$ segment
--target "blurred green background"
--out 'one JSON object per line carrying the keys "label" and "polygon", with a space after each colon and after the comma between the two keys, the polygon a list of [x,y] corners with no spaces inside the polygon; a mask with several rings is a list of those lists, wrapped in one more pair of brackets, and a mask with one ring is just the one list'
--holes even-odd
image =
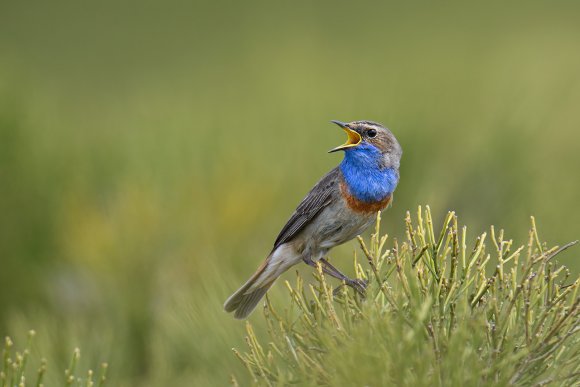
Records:
{"label": "blurred green background", "polygon": [[[56,382],[74,346],[80,346],[85,365],[109,360],[111,385],[225,385],[233,372],[244,385],[249,382],[230,348],[243,347],[244,325],[222,312],[222,303],[259,265],[295,206],[317,179],[339,162],[342,155],[325,152],[345,140],[343,132],[327,121],[366,119],[382,122],[392,129],[405,149],[394,207],[384,215],[383,229],[401,238],[405,210],[429,203],[439,220],[447,210],[455,209],[474,237],[493,223],[524,244],[531,214],[536,216],[542,238],[556,245],[580,238],[578,194],[580,187],[580,2],[419,3],[318,1],[314,2],[206,2],[1,2],[0,13],[0,334],[22,338],[31,327],[38,331],[35,350],[49,358]],[[340,267],[349,268],[355,244],[349,243],[331,254]],[[580,266],[569,251],[560,258],[577,274]],[[270,292],[281,301],[284,289],[280,281]],[[250,317],[263,332],[261,312]]]}

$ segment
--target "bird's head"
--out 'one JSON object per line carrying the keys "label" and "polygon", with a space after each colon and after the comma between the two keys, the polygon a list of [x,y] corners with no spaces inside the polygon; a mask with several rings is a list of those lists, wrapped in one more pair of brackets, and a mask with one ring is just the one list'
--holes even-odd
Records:
{"label": "bird's head", "polygon": [[402,148],[395,137],[390,130],[380,124],[369,121],[355,121],[347,123],[333,120],[332,122],[341,127],[346,133],[348,137],[346,143],[330,150],[329,152],[344,150],[347,155],[366,157],[376,156],[381,167],[394,168],[398,169],[402,152]]}

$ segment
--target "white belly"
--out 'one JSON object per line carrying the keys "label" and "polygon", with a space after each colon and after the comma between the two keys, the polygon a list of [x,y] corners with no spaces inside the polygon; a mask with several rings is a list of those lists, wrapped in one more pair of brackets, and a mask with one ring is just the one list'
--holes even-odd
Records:
{"label": "white belly", "polygon": [[366,230],[373,222],[375,218],[375,214],[365,214],[357,213],[344,206],[329,206],[308,226],[304,230],[300,237],[309,248],[313,259],[318,259],[322,249],[324,254],[330,249],[336,246],[344,243],[354,238]]}

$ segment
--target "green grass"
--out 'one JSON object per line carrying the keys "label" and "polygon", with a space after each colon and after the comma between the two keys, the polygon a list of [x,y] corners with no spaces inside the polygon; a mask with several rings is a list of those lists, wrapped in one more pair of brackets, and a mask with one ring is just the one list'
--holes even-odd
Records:
{"label": "green grass", "polygon": [[357,278],[369,280],[365,299],[344,287],[335,295],[319,267],[314,283],[306,283],[299,275],[294,286],[287,281],[288,296],[284,303],[267,301],[264,305],[264,314],[268,327],[268,339],[255,333],[251,322],[246,325],[247,352],[233,351],[245,366],[255,383],[261,385],[314,385],[347,386],[357,385],[438,386],[511,385],[517,386],[576,385],[580,379],[580,278],[571,277],[567,268],[557,263],[556,256],[577,242],[550,248],[539,239],[534,219],[527,244],[518,246],[494,229],[475,238],[468,235],[466,227],[459,228],[455,213],[449,213],[440,230],[434,226],[429,207],[423,211],[421,207],[413,218],[407,214],[405,240],[388,242],[387,235],[380,235],[380,216],[369,244],[359,237],[361,248],[354,261]]}

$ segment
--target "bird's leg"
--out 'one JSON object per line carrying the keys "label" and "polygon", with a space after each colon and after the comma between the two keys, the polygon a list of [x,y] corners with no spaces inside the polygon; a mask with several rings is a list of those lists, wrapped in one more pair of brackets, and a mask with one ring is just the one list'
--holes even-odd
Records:
{"label": "bird's leg", "polygon": [[[321,264],[321,268],[324,273],[329,275],[341,281],[344,281],[346,285],[351,287],[362,295],[364,295],[366,286],[366,282],[358,279],[355,280],[351,279],[342,273],[336,268],[323,258],[319,259],[319,261]],[[309,258],[303,258],[303,261],[310,266],[316,267],[316,262]],[[339,287],[334,290],[335,295],[340,286]]]}
{"label": "bird's leg", "polygon": [[[367,284],[367,282],[363,280],[359,279],[352,279],[348,277],[341,272],[329,262],[326,259],[322,258],[318,261],[320,261],[324,270],[325,268],[328,272],[332,272],[333,274],[327,273],[330,275],[340,280],[345,282],[345,284],[349,286],[364,296]],[[334,290],[335,293],[340,287]]]}
{"label": "bird's leg", "polygon": [[[347,277],[335,268],[332,266],[327,266],[328,262],[323,259],[320,259],[321,264],[321,268],[324,273],[327,274],[348,284],[349,283],[353,281]],[[310,266],[316,268],[316,262],[312,260],[309,258],[303,258],[304,262]]]}
{"label": "bird's leg", "polygon": [[[337,270],[333,271],[327,267],[323,264],[321,264],[322,271],[327,274],[331,276],[340,280],[349,280],[348,278],[338,271]],[[316,262],[309,258],[303,258],[303,261],[310,266],[316,268]]]}

